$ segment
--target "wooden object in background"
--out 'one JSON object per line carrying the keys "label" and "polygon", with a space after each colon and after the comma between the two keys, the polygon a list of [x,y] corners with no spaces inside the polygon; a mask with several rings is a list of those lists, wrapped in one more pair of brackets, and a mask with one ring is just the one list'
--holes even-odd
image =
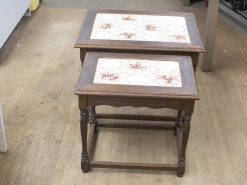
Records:
{"label": "wooden object in background", "polygon": [[[85,173],[89,172],[92,168],[109,168],[128,169],[151,170],[177,171],[177,176],[182,177],[185,171],[185,155],[190,129],[190,122],[194,107],[195,100],[199,99],[195,80],[193,66],[190,57],[157,55],[131,54],[115,53],[93,52],[88,52],[85,57],[85,60],[83,66],[75,92],[79,97],[80,119],[82,147],[81,169]],[[154,129],[161,128],[165,130],[171,130],[176,131],[178,158],[177,164],[155,164],[139,163],[117,162],[93,161],[92,157],[95,140],[95,133],[99,127],[126,128]],[[126,60],[131,59],[137,60],[166,61],[173,61],[178,63],[178,68],[180,72],[181,81],[182,85],[178,87],[152,86],[142,85],[127,85],[115,84],[95,83],[95,77],[97,80],[98,61],[103,58],[118,59],[122,59]],[[102,124],[97,121],[97,116],[94,111],[93,120],[89,119],[88,109],[100,105],[107,105],[117,107],[127,106],[138,107],[147,107],[155,109],[162,108],[168,108],[181,111],[177,118],[177,122],[172,125],[158,124],[116,124]],[[127,119],[129,115],[106,115],[105,118]],[[142,115],[137,115],[137,119],[135,119],[133,114],[129,119],[141,120]],[[164,118],[164,120],[170,120],[171,117]],[[104,116],[102,114],[100,118],[104,118]],[[158,116],[158,120],[163,119]],[[134,70],[132,73],[136,74]],[[145,119],[147,115],[142,118]]]}
{"label": "wooden object in background", "polygon": [[208,72],[212,71],[212,62],[214,53],[215,43],[216,34],[217,24],[218,14],[219,8],[219,4],[220,0],[211,0],[209,2],[207,14],[206,28],[205,39],[205,44],[206,52],[204,56],[202,65],[201,67],[202,71]]}

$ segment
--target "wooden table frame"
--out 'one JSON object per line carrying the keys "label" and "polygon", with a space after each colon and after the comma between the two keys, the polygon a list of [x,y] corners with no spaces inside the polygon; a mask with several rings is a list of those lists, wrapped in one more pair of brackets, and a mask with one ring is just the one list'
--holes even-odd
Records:
{"label": "wooden table frame", "polygon": [[[90,172],[91,168],[106,168],[125,169],[148,170],[173,171],[176,171],[178,177],[182,177],[185,172],[185,156],[188,139],[189,138],[190,126],[191,117],[194,109],[194,100],[165,100],[161,103],[161,99],[152,100],[152,104],[145,104],[145,107],[154,108],[154,109],[161,108],[171,108],[177,110],[182,110],[183,114],[178,114],[177,119],[170,117],[160,117],[144,116],[140,115],[136,116],[137,117],[121,114],[123,115],[110,115],[104,114],[98,115],[98,118],[105,119],[109,119],[114,118],[114,119],[137,120],[149,120],[176,121],[175,125],[153,124],[104,124],[98,123],[96,114],[92,114],[96,110],[91,110],[91,115],[89,116],[88,108],[93,106],[102,105],[108,105],[116,107],[122,106],[143,107],[147,99],[126,98],[121,97],[121,101],[119,101],[119,97],[113,98],[107,98],[104,96],[101,97],[87,96],[80,95],[79,98],[81,137],[82,135],[82,149],[81,168],[84,173]],[[139,163],[117,162],[94,161],[92,158],[96,140],[98,128],[121,128],[144,129],[174,130],[176,134],[177,142],[178,160],[177,164],[161,164]]]}
{"label": "wooden table frame", "polygon": [[[192,60],[195,71],[198,64],[199,54],[205,51],[197,26],[196,21],[194,14],[190,13],[170,12],[165,12],[161,13],[145,11],[135,11],[113,10],[93,10],[89,9],[87,13],[84,20],[74,46],[76,48],[80,48],[80,56],[82,64],[86,53],[92,51],[99,52],[97,51],[106,52],[115,52],[132,53],[155,54],[172,55],[191,56]],[[98,13],[106,13],[129,14],[157,15],[166,16],[180,16],[185,18],[188,29],[188,32],[192,43],[184,43],[162,42],[139,41],[103,40],[93,40],[89,38],[91,34],[95,18]]]}
{"label": "wooden table frame", "polygon": [[[75,93],[79,96],[80,122],[81,129],[82,149],[81,168],[84,173],[90,172],[91,168],[109,168],[128,169],[151,170],[177,171],[177,176],[182,177],[185,171],[185,155],[190,129],[190,124],[191,118],[194,108],[195,100],[199,99],[195,81],[192,63],[190,57],[155,55],[132,54],[93,52],[91,52],[86,55],[85,60]],[[111,162],[95,161],[92,159],[98,128],[121,128],[144,129],[152,129],[171,130],[175,132],[177,138],[178,164],[157,164],[118,162]],[[183,85],[181,88],[175,88],[135,86],[128,86],[108,85],[107,87],[103,84],[93,84],[92,78],[93,80],[98,57],[113,57],[120,56],[124,58],[131,58],[161,60],[161,59],[174,60],[180,61],[180,68]],[[177,117],[167,116],[157,116],[116,114],[100,114],[96,115],[95,106],[99,105],[108,105],[116,107],[128,106],[135,107],[147,107],[155,109],[162,108],[168,108],[178,110],[178,114]],[[173,121],[176,123],[171,125],[157,124],[120,124],[99,123],[97,119],[101,119],[141,120],[164,121]]]}

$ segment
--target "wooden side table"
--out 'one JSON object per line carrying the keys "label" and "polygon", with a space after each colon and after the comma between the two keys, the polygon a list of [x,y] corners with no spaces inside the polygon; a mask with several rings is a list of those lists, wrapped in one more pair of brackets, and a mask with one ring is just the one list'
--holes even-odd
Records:
{"label": "wooden side table", "polygon": [[86,14],[78,36],[75,42],[75,47],[80,48],[81,62],[83,63],[86,51],[106,51],[113,52],[136,53],[156,54],[173,55],[191,56],[194,68],[195,70],[198,63],[199,54],[205,50],[198,30],[194,14],[190,13],[168,12],[160,14],[152,12],[136,11],[103,10],[88,10],[87,14]]}
{"label": "wooden side table", "polygon": [[[159,170],[176,171],[178,176],[182,177],[185,171],[185,155],[190,129],[190,123],[195,101],[199,99],[194,74],[191,58],[187,56],[173,56],[155,55],[133,54],[94,52],[88,52],[85,57],[83,66],[75,92],[79,97],[80,118],[82,145],[82,149],[81,168],[84,173],[88,172],[93,168],[113,168],[126,169]],[[156,164],[138,163],[95,161],[92,158],[92,145],[96,131],[101,127],[126,128],[140,128],[153,129],[176,130],[178,158],[177,164]],[[89,117],[88,108],[96,105],[108,105],[117,107],[124,106],[158,108],[168,108],[181,111],[181,115],[177,116],[177,124],[173,125],[155,124],[144,125],[136,124],[102,124],[97,120],[97,115]],[[140,120],[144,119],[153,120],[170,120],[170,117],[140,116],[142,115],[131,116],[122,114],[120,115],[100,115],[98,118],[131,119]]]}

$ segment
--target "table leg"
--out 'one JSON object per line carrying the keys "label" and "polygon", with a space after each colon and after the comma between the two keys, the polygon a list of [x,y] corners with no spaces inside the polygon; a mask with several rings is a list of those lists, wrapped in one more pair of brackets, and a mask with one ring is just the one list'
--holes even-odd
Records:
{"label": "table leg", "polygon": [[97,134],[97,126],[98,122],[97,121],[97,117],[95,109],[95,106],[89,106],[89,122],[90,124],[94,124],[95,126],[94,132],[95,131]]}
{"label": "table leg", "polygon": [[86,173],[90,171],[89,157],[87,149],[87,139],[88,121],[88,117],[87,104],[84,98],[79,98],[80,110],[80,127],[81,133],[82,147],[81,164],[81,168],[84,173]]}
{"label": "table leg", "polygon": [[177,116],[175,124],[175,137],[177,134],[177,129],[176,129],[180,124],[181,126],[182,118],[182,110],[178,110]]}
{"label": "table leg", "polygon": [[181,148],[179,152],[178,162],[177,167],[178,165],[177,175],[178,177],[182,177],[184,175],[185,171],[185,163],[186,157],[185,159],[186,149],[187,145],[190,131],[191,119],[192,114],[194,109],[194,101],[190,101],[186,107],[183,117],[182,135]]}

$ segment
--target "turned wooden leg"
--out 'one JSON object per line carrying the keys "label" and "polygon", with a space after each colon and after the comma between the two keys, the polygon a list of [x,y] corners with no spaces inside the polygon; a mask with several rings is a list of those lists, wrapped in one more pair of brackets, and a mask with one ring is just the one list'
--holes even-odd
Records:
{"label": "turned wooden leg", "polygon": [[182,131],[182,135],[181,148],[179,152],[178,162],[177,166],[178,166],[177,172],[177,176],[180,177],[182,177],[184,175],[185,171],[185,162],[186,158],[185,157],[187,144],[188,142],[190,130],[190,126],[191,118],[194,108],[194,101],[190,101],[192,102],[189,102],[184,113],[183,120]]}
{"label": "turned wooden leg", "polygon": [[182,113],[183,111],[182,110],[178,110],[177,116],[175,124],[175,137],[177,134],[177,129],[176,128],[180,126],[182,122]]}
{"label": "turned wooden leg", "polygon": [[85,98],[81,97],[79,97],[80,111],[80,125],[81,133],[82,147],[81,164],[81,168],[84,174],[90,171],[89,157],[87,149],[87,138],[88,122],[88,118],[87,103]]}
{"label": "turned wooden leg", "polygon": [[89,123],[91,124],[95,124],[95,129],[94,130],[97,134],[97,126],[98,122],[97,121],[97,117],[95,109],[95,106],[90,106],[89,109]]}

